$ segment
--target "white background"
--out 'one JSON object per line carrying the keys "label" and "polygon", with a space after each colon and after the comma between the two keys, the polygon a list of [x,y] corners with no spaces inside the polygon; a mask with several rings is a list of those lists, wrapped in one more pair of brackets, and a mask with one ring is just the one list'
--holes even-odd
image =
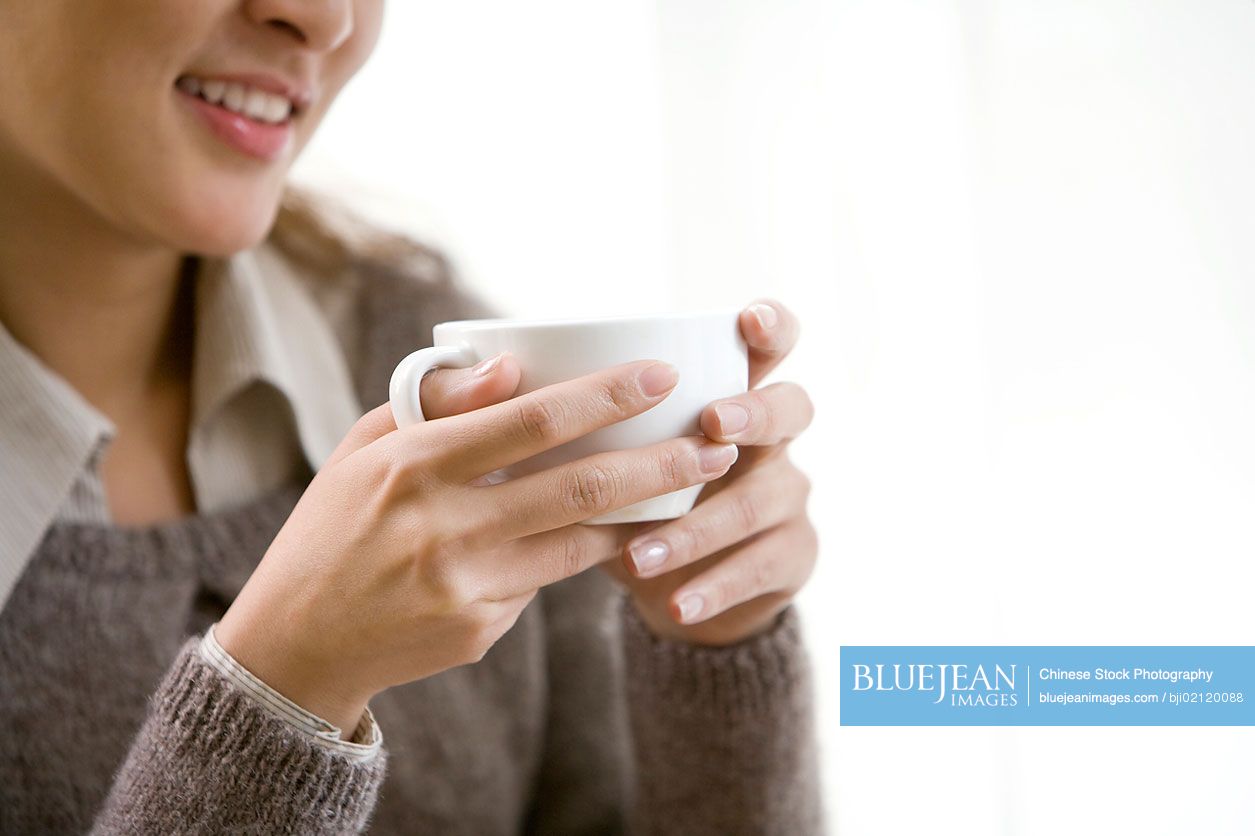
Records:
{"label": "white background", "polygon": [[467,280],[510,315],[553,315],[700,308],[775,296],[801,315],[805,330],[795,354],[774,378],[802,381],[818,407],[815,425],[792,449],[816,483],[810,511],[820,527],[822,559],[800,602],[818,672],[826,801],[833,833],[850,834],[1255,833],[1255,734],[1246,728],[872,729],[838,728],[837,648],[842,644],[1255,644],[1252,608],[1255,484],[1255,1],[1241,0],[665,0],[658,3],[462,0],[456,3],[391,3],[379,52],[343,96],[299,166],[296,176],[446,250]]}

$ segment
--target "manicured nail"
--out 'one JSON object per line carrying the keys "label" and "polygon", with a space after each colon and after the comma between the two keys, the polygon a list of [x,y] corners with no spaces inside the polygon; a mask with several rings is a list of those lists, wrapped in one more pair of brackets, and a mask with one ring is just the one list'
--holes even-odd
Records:
{"label": "manicured nail", "polygon": [[736,444],[706,444],[698,451],[699,466],[703,472],[710,474],[722,472],[731,466],[737,459],[739,452]]}
{"label": "manicured nail", "polygon": [[638,381],[643,392],[649,396],[657,396],[665,393],[672,389],[678,380],[678,371],[673,365],[663,362],[651,364],[639,374]]}
{"label": "manicured nail", "polygon": [[631,545],[629,550],[631,558],[638,574],[642,574],[653,570],[661,566],[666,560],[669,554],[669,549],[667,544],[659,540],[649,540]]}
{"label": "manicured nail", "polygon": [[777,314],[774,308],[769,305],[759,303],[749,307],[749,311],[758,319],[761,327],[765,330],[769,330],[775,326],[778,320]]}
{"label": "manicured nail", "polygon": [[680,610],[681,620],[684,623],[691,623],[696,620],[701,613],[704,607],[704,598],[699,594],[691,593],[686,595],[678,602]]}
{"label": "manicured nail", "polygon": [[715,411],[719,424],[720,430],[723,435],[732,435],[740,432],[748,426],[750,419],[749,411],[739,403],[722,403],[715,406]]}
{"label": "manicured nail", "polygon": [[497,366],[504,355],[504,351],[475,365],[471,370],[474,375],[483,376],[492,372]]}

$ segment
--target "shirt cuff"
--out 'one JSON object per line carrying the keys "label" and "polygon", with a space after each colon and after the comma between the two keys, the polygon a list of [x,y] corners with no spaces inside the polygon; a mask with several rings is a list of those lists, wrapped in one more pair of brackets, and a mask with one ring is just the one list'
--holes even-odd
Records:
{"label": "shirt cuff", "polygon": [[310,735],[321,745],[354,759],[369,760],[378,754],[382,745],[382,734],[368,706],[364,712],[350,741],[342,739],[342,730],[328,721],[302,708],[263,682],[241,665],[219,645],[211,625],[200,641],[198,649],[201,659],[239,687],[268,711],[297,729]]}

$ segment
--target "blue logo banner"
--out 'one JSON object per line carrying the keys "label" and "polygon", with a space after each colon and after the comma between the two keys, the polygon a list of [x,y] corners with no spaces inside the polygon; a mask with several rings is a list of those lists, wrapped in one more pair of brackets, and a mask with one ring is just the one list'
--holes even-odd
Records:
{"label": "blue logo banner", "polygon": [[841,682],[840,724],[850,726],[1255,726],[1255,646],[844,646],[840,648]]}

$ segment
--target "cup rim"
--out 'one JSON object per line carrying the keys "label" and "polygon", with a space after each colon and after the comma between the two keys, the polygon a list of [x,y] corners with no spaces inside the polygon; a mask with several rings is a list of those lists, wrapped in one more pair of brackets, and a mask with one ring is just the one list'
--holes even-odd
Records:
{"label": "cup rim", "polygon": [[454,320],[438,323],[433,327],[437,329],[454,325],[461,330],[486,330],[506,325],[512,328],[524,329],[543,328],[572,328],[592,324],[610,323],[691,321],[737,315],[748,306],[737,306],[688,311],[648,314],[644,313],[607,315],[584,317],[538,318],[517,318],[507,317]]}

